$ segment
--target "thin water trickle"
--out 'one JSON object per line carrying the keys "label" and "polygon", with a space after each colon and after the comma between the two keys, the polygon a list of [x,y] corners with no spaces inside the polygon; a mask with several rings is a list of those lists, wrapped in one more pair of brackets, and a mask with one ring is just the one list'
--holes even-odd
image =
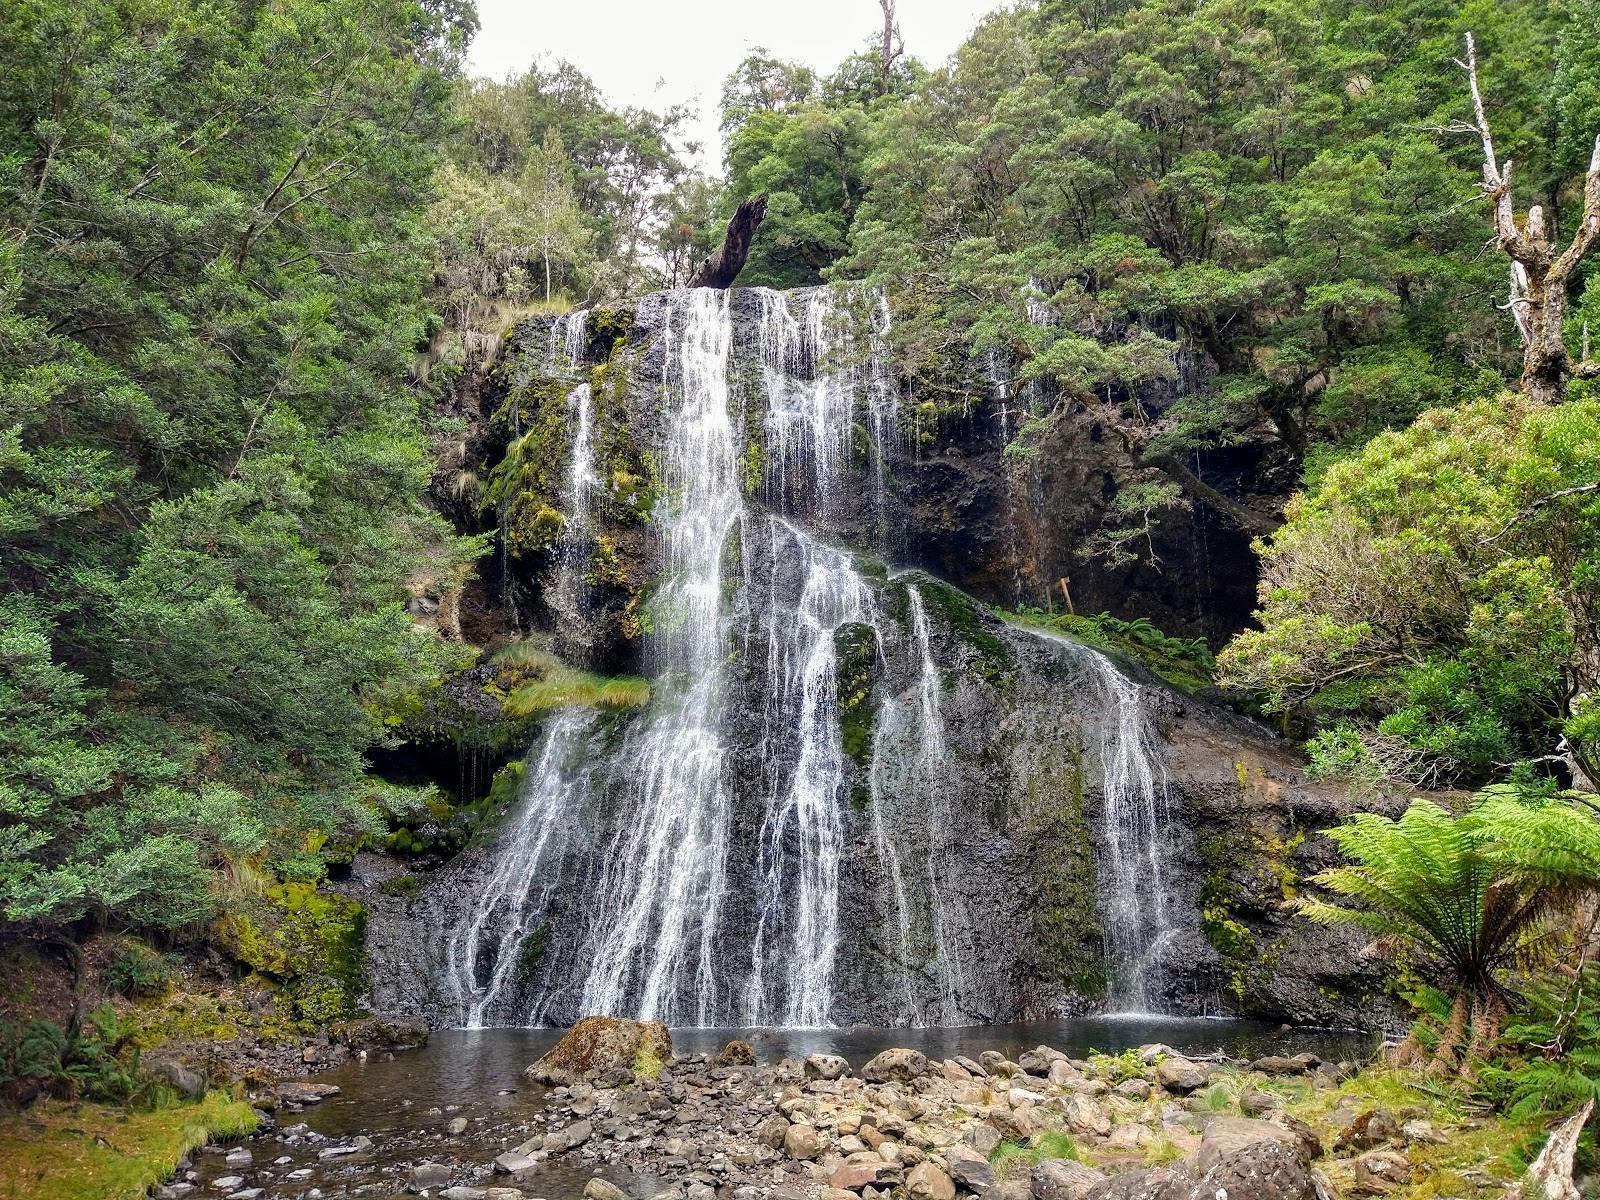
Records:
{"label": "thin water trickle", "polygon": [[446,940],[447,974],[467,1028],[478,1029],[490,1024],[525,1023],[532,1014],[505,1008],[507,986],[515,980],[529,938],[536,938],[554,891],[561,883],[559,867],[589,790],[590,775],[583,750],[589,740],[595,716],[593,710],[572,710],[559,713],[550,723],[537,757],[530,761],[518,809],[500,837],[494,869],[466,924]]}

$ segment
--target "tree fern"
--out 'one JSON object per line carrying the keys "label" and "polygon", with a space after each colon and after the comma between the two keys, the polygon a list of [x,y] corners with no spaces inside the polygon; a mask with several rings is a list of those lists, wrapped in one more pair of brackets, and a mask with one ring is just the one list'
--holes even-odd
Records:
{"label": "tree fern", "polygon": [[1466,813],[1452,814],[1431,801],[1415,800],[1398,820],[1371,813],[1357,814],[1328,833],[1349,862],[1314,877],[1320,887],[1356,902],[1353,908],[1310,896],[1298,901],[1299,912],[1316,922],[1352,924],[1375,933],[1379,945],[1412,948],[1453,995],[1452,1014],[1435,1050],[1435,1063],[1454,1064],[1470,1019],[1474,1023],[1471,1052],[1483,1051],[1498,1034],[1510,995],[1503,976],[1509,967],[1530,964],[1551,945],[1545,936],[1550,920],[1576,896],[1600,889],[1600,826],[1587,809],[1559,800],[1531,802],[1512,792],[1495,791]]}

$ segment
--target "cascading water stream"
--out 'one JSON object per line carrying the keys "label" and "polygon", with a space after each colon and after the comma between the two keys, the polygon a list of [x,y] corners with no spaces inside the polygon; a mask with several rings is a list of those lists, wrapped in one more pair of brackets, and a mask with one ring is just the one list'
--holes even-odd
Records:
{"label": "cascading water stream", "polygon": [[[772,595],[765,612],[762,633],[768,645],[765,726],[768,746],[795,746],[793,771],[769,773],[772,785],[759,838],[760,914],[755,934],[746,1010],[752,1025],[776,1018],[791,1026],[821,1026],[830,1019],[834,965],[838,941],[839,860],[843,841],[842,797],[847,764],[841,736],[836,636],[846,624],[873,625],[871,593],[847,557],[775,516],[766,527]],[[778,580],[795,572],[801,580],[798,600],[782,594]],[[768,969],[774,950],[781,967],[781,979],[772,980]],[[782,1010],[772,994],[781,982]]]}
{"label": "cascading water stream", "polygon": [[1130,1012],[1149,1013],[1159,994],[1160,957],[1174,931],[1169,915],[1162,843],[1167,817],[1167,781],[1157,746],[1157,735],[1141,688],[1100,653],[1089,650],[1090,659],[1107,706],[1100,727],[1109,887],[1101,886],[1109,956],[1116,971],[1112,1000]]}
{"label": "cascading water stream", "polygon": [[938,786],[936,775],[944,759],[946,748],[941,702],[942,684],[932,652],[930,631],[922,592],[912,585],[908,589],[908,604],[919,661],[917,690],[920,724],[920,794],[929,798],[930,804],[925,864],[934,950],[933,962],[940,986],[940,1021],[953,1024],[960,1016],[959,1001],[965,990],[960,955],[953,944],[955,918],[946,899],[941,834],[953,826],[949,789]]}
{"label": "cascading water stream", "polygon": [[1157,733],[1144,688],[1120,671],[1105,654],[1068,638],[1030,626],[1016,626],[1037,638],[1068,648],[1087,667],[1102,704],[1096,730],[1102,775],[1103,807],[1099,891],[1110,980],[1108,999],[1116,1011],[1145,1014],[1159,1010],[1162,954],[1175,933],[1170,911],[1163,845],[1167,820],[1167,780]]}
{"label": "cascading water stream", "polygon": [[[537,934],[560,878],[558,867],[566,853],[576,814],[587,801],[591,775],[583,753],[591,736],[595,715],[590,709],[561,712],[551,721],[536,759],[530,763],[518,811],[500,836],[501,854],[467,923],[446,940],[447,974],[468,1028],[484,1028],[506,999],[505,989],[516,973],[526,941]],[[495,938],[494,954],[484,955],[489,937]]]}
{"label": "cascading water stream", "polygon": [[[622,750],[637,776],[600,880],[592,927],[594,935],[581,1006],[588,1013],[634,1013],[643,1018],[707,1024],[717,1004],[716,928],[726,888],[725,865],[731,813],[720,732],[726,697],[726,626],[722,603],[724,559],[729,537],[744,517],[735,433],[729,416],[727,377],[731,327],[727,292],[697,289],[682,298],[682,328],[674,331],[678,376],[664,457],[665,499],[656,515],[664,540],[665,573],[655,606],[661,614],[653,648],[670,683]],[[693,975],[692,1008],[679,983],[686,970]]]}

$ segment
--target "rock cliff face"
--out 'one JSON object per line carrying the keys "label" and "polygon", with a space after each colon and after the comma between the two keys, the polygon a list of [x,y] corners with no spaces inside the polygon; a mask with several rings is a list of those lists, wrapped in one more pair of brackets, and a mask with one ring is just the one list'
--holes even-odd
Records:
{"label": "rock cliff face", "polygon": [[[444,1024],[560,1024],[597,1010],[682,1024],[975,1023],[1061,1015],[1109,1007],[1171,1012],[1238,1011],[1296,1020],[1351,1021],[1383,981],[1345,936],[1290,921],[1285,905],[1325,854],[1313,832],[1339,816],[1340,797],[1305,782],[1289,750],[1260,728],[1045,628],[1005,623],[948,581],[1007,603],[1066,567],[1072,538],[1099,515],[1129,469],[1096,433],[1091,412],[1069,414],[1028,473],[1007,472],[996,434],[975,416],[930,422],[888,373],[883,346],[889,315],[874,297],[817,290],[656,293],[629,308],[524,324],[465,446],[455,496],[472,495],[503,531],[498,559],[485,572],[484,609],[502,600],[569,663],[649,674],[655,695],[641,712],[552,711],[525,761],[522,796],[488,833],[411,897],[376,897],[368,924],[376,1005]],[[1249,581],[1238,536],[1177,526],[1161,533],[1165,573],[1156,587],[1132,568],[1097,573],[1072,559],[1074,602],[1211,633],[1237,626]]]}

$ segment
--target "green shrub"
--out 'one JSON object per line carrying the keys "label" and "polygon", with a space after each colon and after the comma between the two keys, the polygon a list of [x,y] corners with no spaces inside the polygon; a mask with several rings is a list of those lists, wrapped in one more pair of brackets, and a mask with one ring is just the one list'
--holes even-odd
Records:
{"label": "green shrub", "polygon": [[164,957],[142,942],[126,939],[118,943],[107,960],[104,970],[104,982],[109,989],[130,999],[146,998],[162,994],[170,984],[173,973],[171,966]]}

